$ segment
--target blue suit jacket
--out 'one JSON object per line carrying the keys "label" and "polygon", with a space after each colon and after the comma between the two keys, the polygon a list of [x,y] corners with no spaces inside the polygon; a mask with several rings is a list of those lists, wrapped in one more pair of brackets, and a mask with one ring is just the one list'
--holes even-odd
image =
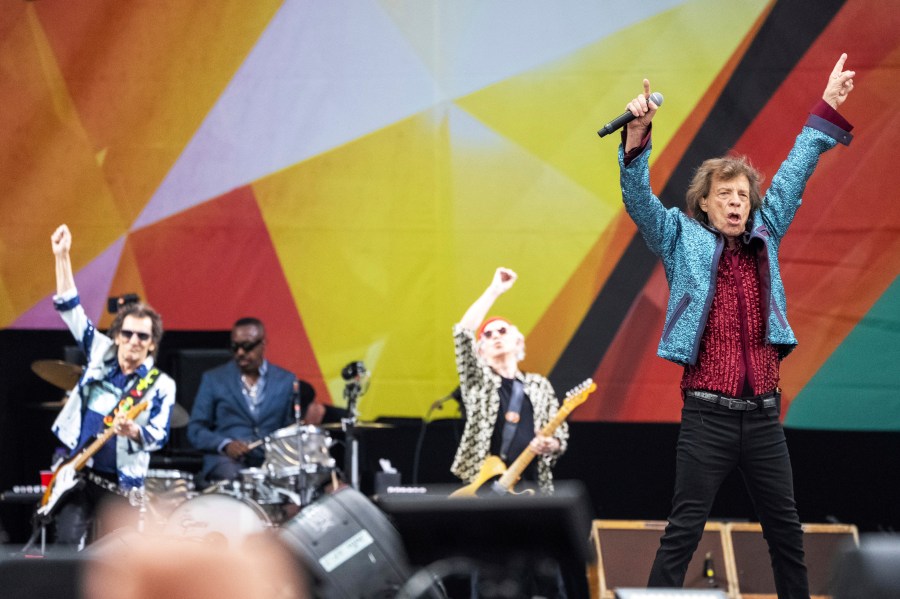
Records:
{"label": "blue suit jacket", "polygon": [[[268,364],[265,398],[254,417],[250,410],[241,390],[240,370],[232,360],[225,364],[204,373],[193,406],[187,433],[188,438],[193,446],[204,453],[202,470],[200,474],[203,479],[219,462],[231,460],[217,451],[224,439],[242,440],[248,442],[260,439],[293,422],[292,397],[294,374],[271,363]],[[264,458],[264,450],[260,446],[245,457],[245,467],[260,466]]]}

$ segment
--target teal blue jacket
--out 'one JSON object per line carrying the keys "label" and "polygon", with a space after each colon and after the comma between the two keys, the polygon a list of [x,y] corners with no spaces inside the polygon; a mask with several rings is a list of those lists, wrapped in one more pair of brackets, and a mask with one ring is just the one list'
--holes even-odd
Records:
{"label": "teal blue jacket", "polygon": [[[661,258],[669,287],[669,296],[664,327],[657,353],[661,357],[680,364],[695,364],[714,293],[718,263],[724,247],[724,237],[713,228],[701,223],[677,208],[666,209],[650,188],[648,162],[651,146],[648,142],[648,146],[625,167],[624,148],[619,146],[620,178],[625,208],[637,226],[649,248]],[[767,342],[778,346],[781,358],[791,352],[798,343],[788,322],[786,299],[778,259],[780,244],[801,203],[801,196],[821,154],[840,142],[849,143],[849,134],[827,120],[811,114],[788,156],[775,175],[759,209],[752,212],[750,232],[745,233],[745,241],[757,249],[759,271]]]}

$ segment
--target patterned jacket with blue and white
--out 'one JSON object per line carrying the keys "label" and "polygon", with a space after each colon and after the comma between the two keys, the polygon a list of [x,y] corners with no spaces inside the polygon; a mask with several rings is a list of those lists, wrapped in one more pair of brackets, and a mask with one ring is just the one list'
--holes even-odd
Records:
{"label": "patterned jacket with blue and white", "polygon": [[[105,414],[110,412],[122,396],[122,392],[109,385],[100,385],[116,367],[117,347],[111,339],[97,330],[84,311],[76,290],[54,297],[54,305],[87,357],[87,365],[81,377],[52,426],[53,433],[70,449],[76,448],[80,437],[83,412],[88,409]],[[150,459],[149,452],[162,448],[168,439],[170,415],[175,401],[175,381],[161,372],[146,398],[150,405],[134,419],[141,428],[142,444],[122,436],[114,437],[116,445],[116,464],[120,490],[125,491],[143,486]],[[149,355],[137,372],[143,375],[153,367],[154,359]]]}

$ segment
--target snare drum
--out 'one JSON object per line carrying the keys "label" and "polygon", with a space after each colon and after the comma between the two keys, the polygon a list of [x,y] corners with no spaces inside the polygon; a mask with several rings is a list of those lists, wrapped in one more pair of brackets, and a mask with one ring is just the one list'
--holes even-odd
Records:
{"label": "snare drum", "polygon": [[221,494],[210,494],[193,497],[182,504],[172,512],[162,533],[181,538],[210,542],[223,545],[238,546],[250,535],[263,532],[271,528],[271,522],[263,509],[252,500]]}
{"label": "snare drum", "polygon": [[335,459],[328,453],[333,441],[326,431],[311,425],[299,425],[295,424],[276,431],[265,440],[266,456],[263,466],[274,479],[278,480],[296,477],[302,473],[315,476],[313,478],[324,480],[335,467]]}

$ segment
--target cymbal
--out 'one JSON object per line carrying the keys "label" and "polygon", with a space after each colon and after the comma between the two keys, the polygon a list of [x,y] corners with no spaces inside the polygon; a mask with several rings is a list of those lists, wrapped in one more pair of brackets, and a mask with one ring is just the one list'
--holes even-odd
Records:
{"label": "cymbal", "polygon": [[187,426],[190,418],[189,414],[185,408],[176,402],[172,408],[170,418],[170,428],[181,428]]}
{"label": "cymbal", "polygon": [[[374,422],[357,422],[352,425],[348,424],[348,428],[361,429],[379,429],[394,428],[393,424]],[[323,429],[335,429],[342,430],[344,427],[344,423],[340,422],[334,422],[332,423],[323,423],[317,426]]]}
{"label": "cymbal", "polygon": [[31,363],[31,367],[32,371],[45,381],[57,387],[68,391],[74,387],[81,376],[83,369],[81,366],[58,360],[38,360]]}
{"label": "cymbal", "polygon": [[27,406],[35,409],[50,410],[56,410],[60,409],[66,404],[67,398],[57,401],[50,401],[42,402]]}

